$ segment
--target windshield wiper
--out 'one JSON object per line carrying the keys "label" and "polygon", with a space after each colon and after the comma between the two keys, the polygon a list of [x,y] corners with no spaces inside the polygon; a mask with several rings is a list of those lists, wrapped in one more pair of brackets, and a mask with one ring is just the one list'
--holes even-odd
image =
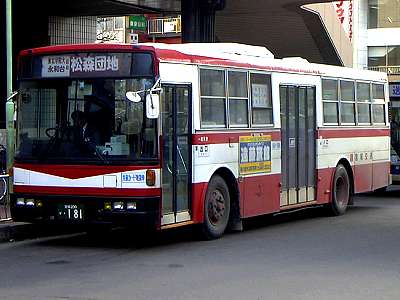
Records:
{"label": "windshield wiper", "polygon": [[106,158],[99,150],[99,148],[98,150],[96,146],[95,148],[95,151],[94,152],[97,157],[105,164],[109,164],[109,162]]}

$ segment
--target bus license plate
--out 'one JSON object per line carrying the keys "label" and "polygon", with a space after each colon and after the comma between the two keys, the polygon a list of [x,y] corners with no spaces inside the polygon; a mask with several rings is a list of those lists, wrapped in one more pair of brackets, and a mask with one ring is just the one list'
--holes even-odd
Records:
{"label": "bus license plate", "polygon": [[63,220],[83,220],[84,213],[83,205],[81,204],[60,204],[57,211],[58,219]]}

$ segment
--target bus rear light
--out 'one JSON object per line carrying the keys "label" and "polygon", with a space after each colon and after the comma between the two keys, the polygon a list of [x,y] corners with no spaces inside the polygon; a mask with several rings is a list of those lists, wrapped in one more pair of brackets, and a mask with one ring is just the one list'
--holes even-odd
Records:
{"label": "bus rear light", "polygon": [[120,201],[116,202],[114,202],[113,205],[113,209],[119,210],[123,210],[124,208],[124,202]]}
{"label": "bus rear light", "polygon": [[149,186],[153,186],[155,185],[155,181],[156,177],[155,172],[154,170],[147,170],[146,173],[146,184]]}
{"label": "bus rear light", "polygon": [[127,202],[127,209],[130,210],[136,210],[137,207],[136,202]]}

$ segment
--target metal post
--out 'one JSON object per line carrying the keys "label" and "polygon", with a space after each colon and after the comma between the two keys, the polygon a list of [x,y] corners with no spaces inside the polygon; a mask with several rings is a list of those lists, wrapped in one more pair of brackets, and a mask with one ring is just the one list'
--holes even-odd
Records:
{"label": "metal post", "polygon": [[12,96],[13,92],[13,73],[12,71],[13,67],[12,44],[12,0],[6,0],[6,57],[7,79],[7,96],[8,100],[6,103],[6,118],[7,140],[7,171],[10,169],[13,163],[15,138],[14,133],[14,106],[13,99],[8,97]]}

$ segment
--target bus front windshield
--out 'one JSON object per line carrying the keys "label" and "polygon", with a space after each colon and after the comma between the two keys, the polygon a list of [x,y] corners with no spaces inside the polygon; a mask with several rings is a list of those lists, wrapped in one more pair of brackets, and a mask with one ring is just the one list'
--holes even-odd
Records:
{"label": "bus front windshield", "polygon": [[64,79],[40,80],[28,80],[20,82],[20,94],[17,109],[17,140],[16,159],[23,160],[53,161],[58,163],[71,161],[72,163],[85,162],[123,164],[129,161],[133,161],[153,159],[157,157],[157,139],[156,120],[146,118],[145,106],[143,101],[135,103],[126,99],[126,92],[148,89],[154,84],[154,80],[149,78],[109,79],[101,79],[97,78],[80,80]]}

